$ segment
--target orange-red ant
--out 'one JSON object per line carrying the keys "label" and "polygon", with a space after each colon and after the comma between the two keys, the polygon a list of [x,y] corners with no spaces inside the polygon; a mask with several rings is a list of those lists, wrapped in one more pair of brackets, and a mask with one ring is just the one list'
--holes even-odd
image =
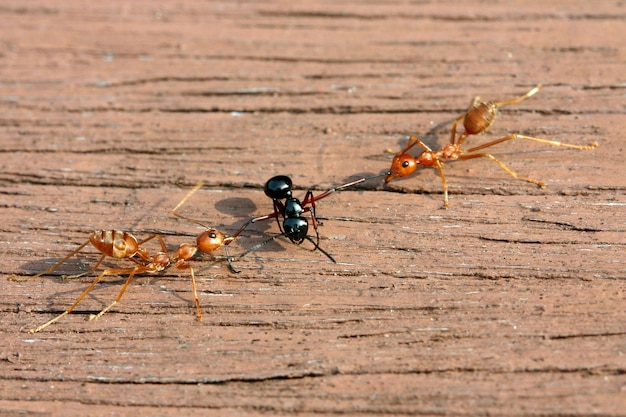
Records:
{"label": "orange-red ant", "polygon": [[[135,274],[147,272],[152,273],[162,271],[170,264],[170,257],[167,252],[166,246],[160,235],[152,235],[146,239],[139,241],[130,233],[118,230],[99,230],[91,233],[89,239],[59,262],[46,270],[24,280],[37,278],[54,271],[90,243],[95,248],[102,254],[98,262],[88,271],[78,274],[64,277],[68,278],[77,278],[91,273],[97,269],[107,256],[119,259],[128,259],[138,264],[132,268],[113,268],[102,271],[94,281],[83,292],[68,309],[44,324],[28,331],[32,334],[44,329],[72,311],[104,276],[116,274],[129,274],[127,279],[117,297],[114,301],[97,314],[90,316],[90,320],[99,318],[120,300]],[[152,257],[140,245],[154,238],[158,239],[163,250]],[[12,281],[24,281],[13,276]]]}
{"label": "orange-red ant", "polygon": [[[98,313],[90,316],[90,320],[97,319],[103,315],[120,301],[134,276],[141,273],[154,273],[162,271],[170,266],[180,269],[189,269],[191,278],[194,300],[196,307],[198,320],[202,321],[202,313],[197,291],[193,267],[187,263],[198,251],[209,252],[229,243],[234,239],[216,230],[209,229],[198,236],[196,245],[183,243],[174,252],[170,253],[161,235],[155,234],[141,241],[137,240],[131,233],[117,230],[102,230],[92,232],[88,240],[56,264],[46,270],[26,279],[22,279],[12,276],[12,281],[23,281],[36,278],[54,271],[89,244],[99,251],[102,255],[96,264],[86,272],[64,277],[68,278],[77,278],[94,272],[102,263],[106,257],[112,257],[118,259],[128,259],[138,264],[132,268],[111,268],[103,270],[97,277],[78,297],[71,306],[62,313],[40,326],[30,330],[30,334],[38,332],[52,324],[71,312],[98,283],[107,275],[122,274],[128,274],[126,281],[115,300]],[[152,256],[141,245],[155,238],[159,241],[162,251]],[[199,183],[172,211],[173,215],[206,227],[201,223],[180,215],[175,211],[203,184]],[[230,257],[227,252],[229,267],[234,271],[230,261]]]}
{"label": "orange-red ant", "polygon": [[[337,263],[334,258],[319,246],[319,234],[317,226],[315,203],[320,200],[339,190],[361,183],[369,179],[383,176],[380,175],[364,178],[340,185],[315,196],[311,190],[307,191],[302,201],[292,196],[292,180],[287,176],[279,175],[271,178],[265,183],[264,190],[265,194],[272,199],[274,209],[273,213],[251,219],[244,224],[233,236],[237,237],[250,224],[275,218],[282,233],[272,237],[250,248],[239,255],[240,258],[280,236],[286,236],[293,243],[300,244],[306,239],[314,245],[314,250],[319,250],[333,262]],[[310,219],[316,234],[315,242],[308,234],[309,224],[307,218],[302,216],[306,212],[311,212]],[[279,217],[283,217],[283,223],[279,222]]]}
{"label": "orange-red ant", "polygon": [[[409,136],[406,148],[394,156],[390,169],[386,175],[385,180],[386,184],[396,178],[408,176],[420,166],[437,168],[443,185],[444,193],[444,207],[448,209],[448,189],[443,170],[443,160],[466,160],[483,157],[491,159],[512,176],[519,179],[535,184],[542,188],[546,187],[545,183],[534,179],[520,176],[489,153],[477,152],[484,149],[506,141],[521,139],[557,146],[585,150],[592,149],[598,146],[597,141],[587,145],[576,145],[516,134],[511,134],[475,147],[465,150],[460,148],[463,142],[469,135],[482,133],[491,126],[495,119],[498,106],[515,103],[533,95],[542,87],[539,85],[520,97],[509,100],[497,102],[481,102],[479,98],[475,98],[469,110],[454,121],[452,129],[451,142],[436,152],[431,149],[415,136]],[[406,153],[417,144],[424,151],[415,157]],[[463,119],[465,132],[456,139],[456,126]]]}

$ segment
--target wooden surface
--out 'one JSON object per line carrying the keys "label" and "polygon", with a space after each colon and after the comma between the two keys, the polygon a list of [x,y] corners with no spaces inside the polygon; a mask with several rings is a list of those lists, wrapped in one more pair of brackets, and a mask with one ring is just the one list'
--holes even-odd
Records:
{"label": "wooden surface", "polygon": [[[626,184],[624,168],[625,95],[624,3],[607,1],[331,2],[88,2],[6,1],[0,8],[0,119],[1,291],[0,414],[5,415],[207,415],[361,415],[368,414],[449,415],[626,416],[626,329],[625,274]],[[8,281],[11,274],[26,276],[45,269],[84,242],[93,229],[122,229],[141,237],[162,232],[171,248],[194,239],[203,229],[170,216],[169,212],[199,180],[206,184],[180,211],[232,234],[250,216],[270,213],[273,207],[261,190],[266,179],[279,173],[292,176],[299,197],[310,187],[320,191],[354,178],[384,172],[409,134],[417,134],[434,149],[449,141],[450,122],[467,108],[474,95],[496,101],[520,95],[540,82],[545,88],[519,105],[504,107],[489,133],[467,141],[475,145],[513,132],[578,144],[599,141],[599,149],[582,152],[523,142],[500,144],[491,151],[518,173],[548,182],[545,190],[514,179],[488,159],[446,163],[445,170],[450,187],[450,210],[443,210],[441,183],[435,170],[428,169],[385,186],[377,179],[319,202],[321,244],[339,263],[280,239],[235,262],[239,275],[227,271],[222,251],[193,260],[205,320],[196,322],[188,272],[175,269],[136,278],[119,304],[97,322],[86,319],[114,299],[125,277],[107,277],[70,315],[33,336],[26,332],[66,309],[91,280],[60,280],[58,274],[82,272],[98,258],[88,249],[56,274],[21,283]],[[275,223],[256,224],[230,247],[234,255],[278,232]],[[128,267],[130,262],[108,261],[107,266]]]}

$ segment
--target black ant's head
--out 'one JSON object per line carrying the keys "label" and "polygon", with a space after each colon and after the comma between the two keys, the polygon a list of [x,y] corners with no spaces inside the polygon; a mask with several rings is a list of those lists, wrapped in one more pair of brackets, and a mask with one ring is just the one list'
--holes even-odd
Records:
{"label": "black ant's head", "polygon": [[287,176],[283,175],[279,175],[271,178],[266,182],[264,189],[265,194],[269,197],[276,200],[276,199],[280,200],[290,198],[292,194],[291,189],[292,185],[292,180]]}

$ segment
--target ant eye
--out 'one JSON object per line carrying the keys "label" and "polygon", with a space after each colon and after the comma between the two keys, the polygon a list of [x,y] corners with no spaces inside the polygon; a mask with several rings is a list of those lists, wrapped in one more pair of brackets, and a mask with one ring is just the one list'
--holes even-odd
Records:
{"label": "ant eye", "polygon": [[218,235],[214,232],[213,232],[209,234],[209,237],[213,239],[215,239],[217,236]]}
{"label": "ant eye", "polygon": [[402,167],[404,168],[407,168],[409,165],[409,161],[405,161],[402,163]]}

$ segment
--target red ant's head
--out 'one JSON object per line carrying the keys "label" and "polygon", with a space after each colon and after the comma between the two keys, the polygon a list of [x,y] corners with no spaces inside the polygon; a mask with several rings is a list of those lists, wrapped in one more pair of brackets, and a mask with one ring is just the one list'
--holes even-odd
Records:
{"label": "red ant's head", "polygon": [[209,229],[198,236],[197,241],[197,247],[203,252],[210,252],[215,250],[222,246],[225,243],[226,237],[223,233],[215,229]]}
{"label": "red ant's head", "polygon": [[406,153],[402,153],[395,156],[392,161],[391,167],[387,174],[385,178],[385,182],[387,183],[396,178],[403,177],[407,176],[413,173],[418,167],[418,163],[414,157]]}

